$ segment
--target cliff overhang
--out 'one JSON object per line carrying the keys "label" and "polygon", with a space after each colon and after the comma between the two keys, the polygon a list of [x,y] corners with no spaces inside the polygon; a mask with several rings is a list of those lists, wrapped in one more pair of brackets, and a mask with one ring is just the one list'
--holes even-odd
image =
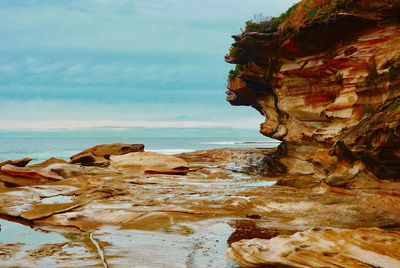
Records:
{"label": "cliff overhang", "polygon": [[352,1],[312,1],[302,1],[292,8],[290,14],[285,14],[285,19],[275,19],[271,21],[254,23],[239,35],[233,36],[234,42],[225,60],[229,63],[236,64],[236,68],[230,72],[228,85],[227,100],[233,105],[242,105],[251,106],[265,116],[265,122],[260,125],[260,132],[266,136],[283,141],[281,146],[275,155],[271,156],[265,166],[265,173],[283,173],[310,175],[331,185],[353,187],[375,187],[382,179],[396,182],[400,177],[399,121],[400,117],[399,101],[400,89],[400,0],[368,1],[354,0]]}

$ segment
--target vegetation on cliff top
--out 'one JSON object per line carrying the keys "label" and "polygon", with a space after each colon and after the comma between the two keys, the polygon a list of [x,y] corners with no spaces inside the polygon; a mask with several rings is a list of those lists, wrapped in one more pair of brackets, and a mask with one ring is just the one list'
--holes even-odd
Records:
{"label": "vegetation on cliff top", "polygon": [[254,21],[247,21],[244,32],[277,32],[298,31],[299,29],[316,21],[321,21],[328,20],[332,14],[338,13],[338,10],[347,8],[352,4],[354,0],[302,0],[302,1],[294,5],[278,17],[274,17],[268,20]]}
{"label": "vegetation on cliff top", "polygon": [[[246,22],[245,28],[241,33],[252,32],[270,33],[277,32],[281,33],[294,32],[298,32],[303,27],[310,25],[314,22],[323,22],[328,20],[335,14],[341,10],[348,9],[353,4],[354,0],[303,0],[292,6],[278,17],[267,18],[261,15],[255,16],[255,20],[250,20]],[[240,67],[236,66],[235,69],[230,70],[229,75],[229,79],[236,77],[240,71]],[[232,46],[229,51],[229,55],[232,59],[237,58],[238,49]]]}

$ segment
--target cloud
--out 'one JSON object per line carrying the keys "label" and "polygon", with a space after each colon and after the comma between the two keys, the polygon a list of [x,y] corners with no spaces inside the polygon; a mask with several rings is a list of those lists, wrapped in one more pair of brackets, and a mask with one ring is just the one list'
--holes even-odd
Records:
{"label": "cloud", "polygon": [[[184,114],[190,122],[220,121],[227,118],[233,122],[235,118],[255,117],[257,113],[247,108],[230,108],[224,99],[227,71],[231,67],[222,60],[232,40],[229,35],[238,33],[246,20],[251,19],[254,14],[277,15],[296,1],[292,0],[232,0],[228,2],[211,0],[85,0],[54,1],[50,0],[2,0],[0,4],[0,77],[0,110],[10,121],[19,120],[20,124],[35,124],[34,121],[46,122],[60,118],[66,122],[77,120],[88,122],[96,119],[104,123],[114,120],[118,122],[149,120],[156,122],[174,120]],[[18,111],[22,107],[29,116]],[[11,107],[10,102],[18,108]]]}

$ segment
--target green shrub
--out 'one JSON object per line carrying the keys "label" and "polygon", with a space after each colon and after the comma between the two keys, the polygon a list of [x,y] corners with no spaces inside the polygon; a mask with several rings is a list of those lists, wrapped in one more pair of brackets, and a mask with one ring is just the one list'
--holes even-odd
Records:
{"label": "green shrub", "polygon": [[232,69],[230,70],[228,75],[229,79],[232,79],[239,75],[239,74],[242,70],[242,69],[241,65],[237,64],[234,69]]}

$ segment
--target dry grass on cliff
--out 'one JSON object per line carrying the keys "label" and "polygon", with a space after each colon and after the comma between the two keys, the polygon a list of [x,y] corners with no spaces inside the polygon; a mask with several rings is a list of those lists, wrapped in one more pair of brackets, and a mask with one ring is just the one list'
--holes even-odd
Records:
{"label": "dry grass on cliff", "polygon": [[320,22],[327,21],[332,15],[337,13],[341,9],[346,8],[352,4],[354,0],[303,0],[289,8],[289,9],[284,13],[277,17],[267,21],[261,21],[257,22],[249,21],[246,24],[246,32],[256,31],[257,32],[267,32],[275,28],[281,32],[293,31],[297,32],[301,28],[306,26],[316,21]]}
{"label": "dry grass on cliff", "polygon": [[331,14],[336,12],[338,6],[339,0],[304,0],[297,4],[287,17],[279,26],[279,31],[283,32],[289,29],[297,31],[308,24],[317,19],[322,20],[328,18]]}

